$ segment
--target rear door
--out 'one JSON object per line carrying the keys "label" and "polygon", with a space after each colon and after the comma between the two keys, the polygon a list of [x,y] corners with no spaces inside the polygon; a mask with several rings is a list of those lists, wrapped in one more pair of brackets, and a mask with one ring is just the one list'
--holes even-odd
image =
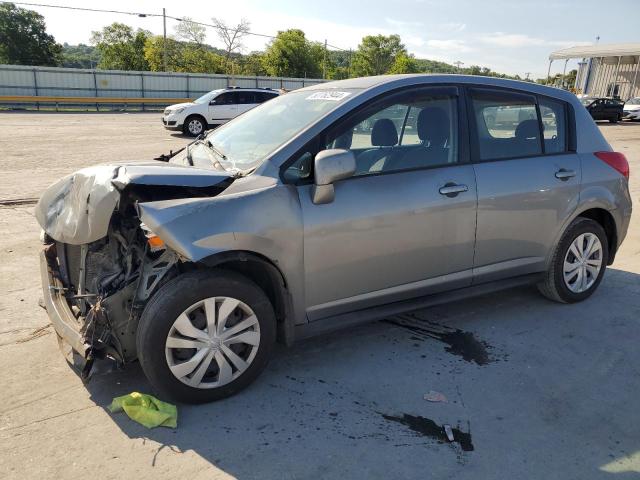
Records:
{"label": "rear door", "polygon": [[243,113],[253,108],[259,103],[256,97],[256,92],[252,91],[240,90],[236,92],[237,98],[237,111],[236,115]]}
{"label": "rear door", "polygon": [[[544,270],[546,258],[564,222],[577,207],[580,179],[580,163],[569,135],[569,106],[563,102],[544,97],[538,97],[506,90],[484,89],[469,89],[468,107],[470,112],[472,155],[477,184],[478,202],[476,249],[474,264],[474,284]],[[490,127],[484,117],[497,109],[508,109],[513,112],[508,121],[496,122]]]}

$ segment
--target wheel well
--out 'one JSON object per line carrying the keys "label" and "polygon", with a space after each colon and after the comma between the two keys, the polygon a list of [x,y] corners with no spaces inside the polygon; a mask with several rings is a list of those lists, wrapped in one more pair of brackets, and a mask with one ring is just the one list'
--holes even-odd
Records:
{"label": "wheel well", "polygon": [[250,279],[262,289],[269,299],[273,307],[278,324],[278,340],[288,345],[293,342],[293,323],[286,320],[291,318],[291,302],[285,278],[277,267],[268,259],[255,253],[238,251],[240,252],[226,252],[202,259],[197,265],[201,268],[222,268],[236,272]]}
{"label": "wheel well", "polygon": [[195,113],[188,115],[185,119],[183,125],[184,128],[187,128],[187,124],[190,118],[198,117],[203,123],[204,130],[208,129],[208,123],[206,119],[203,115],[196,113]]}
{"label": "wheel well", "polygon": [[591,219],[599,223],[603,228],[607,236],[609,251],[608,265],[612,264],[615,258],[618,243],[617,240],[617,231],[615,221],[611,213],[604,209],[598,208],[594,208],[583,212],[578,216]]}

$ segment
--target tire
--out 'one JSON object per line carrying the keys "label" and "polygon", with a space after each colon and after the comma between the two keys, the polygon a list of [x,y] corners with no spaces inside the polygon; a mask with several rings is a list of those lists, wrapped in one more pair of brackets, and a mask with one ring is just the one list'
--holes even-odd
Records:
{"label": "tire", "polygon": [[[248,386],[265,368],[272,354],[276,339],[276,321],[272,305],[263,291],[249,279],[234,272],[222,270],[200,270],[186,273],[176,277],[160,288],[145,307],[139,323],[136,342],[139,361],[145,374],[153,387],[162,396],[186,403],[203,403],[218,400],[232,395]],[[221,336],[211,339],[207,327],[207,308],[215,312],[218,320],[228,299],[232,307],[237,301],[239,305],[227,314],[227,325],[213,329],[216,334],[220,334],[219,328],[223,329]],[[223,341],[224,335],[242,322],[251,323],[258,319],[249,329],[242,329]],[[186,341],[199,344],[198,348],[189,348],[183,345]],[[241,335],[254,343],[237,341]],[[204,302],[189,313],[189,309]],[[201,372],[199,379],[193,378]],[[185,324],[185,317],[190,324]]]}
{"label": "tire", "polygon": [[183,127],[183,133],[188,136],[195,137],[205,132],[207,128],[207,124],[205,119],[199,115],[191,115],[185,119]]}
{"label": "tire", "polygon": [[[574,303],[584,300],[593,294],[599,285],[605,273],[609,252],[607,236],[602,226],[593,220],[579,216],[568,227],[561,238],[553,254],[549,269],[545,275],[545,279],[537,285],[539,290],[545,297],[551,300],[563,303]],[[596,237],[600,245],[600,253],[595,250],[591,255],[587,255],[587,260],[584,269],[580,267],[581,261],[570,250],[574,242],[583,234],[583,245],[587,245],[592,236]],[[575,275],[571,277],[569,281],[565,280],[565,260],[571,265],[578,265],[578,267],[567,271],[566,275],[571,276],[576,271]],[[593,275],[594,265],[597,261],[597,257],[601,261],[596,275]],[[582,291],[578,282],[582,275],[586,278]],[[598,242],[594,242],[594,250]]]}

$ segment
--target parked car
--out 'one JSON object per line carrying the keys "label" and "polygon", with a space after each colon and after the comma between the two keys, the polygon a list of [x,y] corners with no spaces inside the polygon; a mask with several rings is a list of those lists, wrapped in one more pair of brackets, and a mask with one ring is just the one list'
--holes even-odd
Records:
{"label": "parked car", "polygon": [[640,120],[640,97],[636,97],[629,100],[624,104],[623,111],[623,118],[629,120]]}
{"label": "parked car", "polygon": [[591,115],[594,120],[608,120],[613,123],[620,121],[623,117],[623,103],[617,100],[608,98],[602,98],[584,97],[580,101]]}
{"label": "parked car", "polygon": [[[187,402],[204,402],[226,397],[249,385],[267,365],[277,339],[288,345],[304,337],[418,308],[519,285],[537,284],[544,297],[563,303],[580,302],[594,293],[627,233],[632,208],[628,185],[629,167],[623,154],[613,151],[577,98],[568,92],[539,85],[495,78],[451,75],[404,75],[361,78],[321,84],[288,93],[261,105],[191,143],[177,154],[159,156],[162,161],[93,166],[64,178],[44,192],[36,208],[36,218],[43,229],[42,280],[46,309],[68,357],[73,356],[87,378],[94,358],[109,357],[123,364],[138,360],[153,387],[164,396]],[[510,126],[498,126],[486,120],[494,111],[509,108]],[[361,128],[375,118],[371,130]],[[403,110],[405,122],[396,121]]]}
{"label": "parked car", "polygon": [[181,131],[190,136],[198,136],[208,129],[220,125],[262,103],[278,96],[280,92],[270,89],[229,87],[229,88],[214,90],[200,97],[192,102],[171,105],[164,110],[162,121],[166,129]]}

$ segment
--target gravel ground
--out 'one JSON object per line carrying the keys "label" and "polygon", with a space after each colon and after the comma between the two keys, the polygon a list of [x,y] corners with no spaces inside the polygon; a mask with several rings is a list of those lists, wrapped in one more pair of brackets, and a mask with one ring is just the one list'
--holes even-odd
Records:
{"label": "gravel ground", "polygon": [[[636,208],[627,240],[594,297],[577,305],[560,305],[546,301],[532,288],[516,289],[435,308],[310,340],[279,351],[265,373],[249,389],[226,401],[200,406],[179,406],[179,428],[149,430],[105,409],[113,397],[134,391],[151,392],[137,364],[123,371],[99,374],[85,387],[60,354],[45,312],[39,308],[38,229],[30,202],[50,183],[80,167],[111,160],[147,159],[185,144],[188,139],[162,129],[158,114],[32,114],[0,113],[0,232],[0,353],[2,400],[0,407],[0,478],[195,478],[351,478],[560,479],[637,478],[640,474],[639,413],[640,379],[640,214]],[[625,153],[631,162],[631,187],[635,203],[640,196],[640,124],[600,125],[613,147]],[[430,390],[444,393],[448,403],[430,403],[422,398]],[[441,425],[452,425],[457,443],[442,442]]]}

